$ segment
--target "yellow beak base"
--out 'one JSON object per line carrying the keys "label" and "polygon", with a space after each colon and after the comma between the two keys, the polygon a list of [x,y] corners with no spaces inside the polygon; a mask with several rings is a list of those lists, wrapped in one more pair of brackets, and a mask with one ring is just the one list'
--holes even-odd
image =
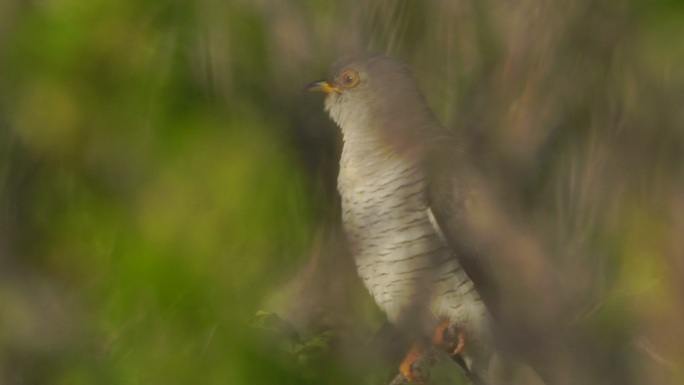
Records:
{"label": "yellow beak base", "polygon": [[304,87],[304,91],[309,92],[319,92],[328,94],[332,92],[339,92],[338,88],[329,84],[326,80],[322,80],[320,81],[316,81],[311,83]]}

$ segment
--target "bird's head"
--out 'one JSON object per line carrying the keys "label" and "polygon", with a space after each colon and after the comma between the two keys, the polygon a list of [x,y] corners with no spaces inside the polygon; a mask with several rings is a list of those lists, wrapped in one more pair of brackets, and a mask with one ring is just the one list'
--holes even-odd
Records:
{"label": "bird's head", "polygon": [[325,106],[331,117],[341,128],[345,136],[358,134],[363,130],[367,135],[369,126],[383,130],[401,131],[402,127],[416,127],[421,124],[415,120],[428,116],[432,119],[432,114],[409,68],[403,63],[382,54],[372,53],[363,53],[343,57],[332,65],[327,79],[311,83],[305,87],[306,91],[326,93]]}

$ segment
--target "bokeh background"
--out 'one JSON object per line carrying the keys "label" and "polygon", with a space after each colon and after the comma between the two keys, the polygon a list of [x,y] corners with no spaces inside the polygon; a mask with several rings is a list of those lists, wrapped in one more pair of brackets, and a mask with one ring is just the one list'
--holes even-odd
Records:
{"label": "bokeh background", "polygon": [[[339,230],[335,184],[340,135],[324,113],[320,96],[301,94],[303,85],[326,76],[327,65],[343,54],[367,49],[389,53],[409,63],[440,120],[471,143],[475,160],[500,189],[515,222],[528,235],[516,241],[521,250],[545,249],[573,285],[582,336],[594,342],[593,349],[564,357],[568,382],[684,384],[684,63],[684,3],[677,1],[433,1],[199,0],[195,1],[1,0],[0,5],[0,384],[383,384],[392,380],[397,350],[375,343],[384,320],[356,278]],[[467,383],[457,370],[447,368],[456,383]]]}

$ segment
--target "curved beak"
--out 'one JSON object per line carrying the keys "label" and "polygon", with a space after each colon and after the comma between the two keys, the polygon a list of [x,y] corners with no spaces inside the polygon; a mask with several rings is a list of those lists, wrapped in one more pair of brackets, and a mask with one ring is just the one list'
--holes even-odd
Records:
{"label": "curved beak", "polygon": [[332,92],[339,92],[338,88],[332,85],[325,80],[317,81],[311,83],[304,87],[303,91],[310,92],[320,92],[328,94]]}

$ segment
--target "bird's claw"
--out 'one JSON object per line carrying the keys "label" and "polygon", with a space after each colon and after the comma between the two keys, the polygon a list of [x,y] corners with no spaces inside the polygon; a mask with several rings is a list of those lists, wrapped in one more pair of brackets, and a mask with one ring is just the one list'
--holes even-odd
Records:
{"label": "bird's claw", "polygon": [[430,376],[429,367],[435,363],[435,358],[433,352],[425,349],[419,344],[416,344],[409,352],[400,366],[400,374],[397,375],[391,384],[394,385],[402,384],[408,382],[419,384],[423,384],[429,380]]}
{"label": "bird's claw", "polygon": [[433,344],[438,347],[443,349],[452,356],[460,354],[463,350],[465,346],[465,334],[462,330],[458,330],[451,324],[449,319],[442,321],[436,329],[433,338]]}
{"label": "bird's claw", "polygon": [[465,346],[465,334],[463,331],[459,331],[458,333],[456,346],[452,352],[449,354],[454,355],[460,354],[463,350]]}
{"label": "bird's claw", "polygon": [[[410,350],[401,364],[399,368],[400,373],[396,375],[390,385],[402,385],[407,383],[424,384],[429,380],[430,376],[429,367],[434,364],[436,360],[435,351],[433,347],[426,349],[420,343],[416,343]],[[462,330],[458,330],[448,319],[441,323],[435,330],[432,342],[433,346],[447,352],[451,356],[455,356],[459,354],[464,350],[465,344],[465,334]]]}

